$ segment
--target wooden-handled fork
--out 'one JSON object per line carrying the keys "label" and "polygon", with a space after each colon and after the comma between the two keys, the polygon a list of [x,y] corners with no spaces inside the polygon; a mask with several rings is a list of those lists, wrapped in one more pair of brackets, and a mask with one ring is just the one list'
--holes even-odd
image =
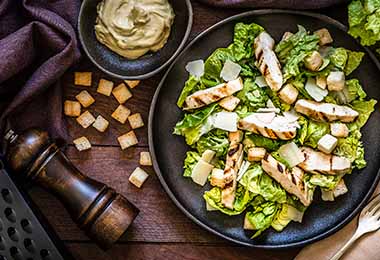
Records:
{"label": "wooden-handled fork", "polygon": [[372,199],[368,205],[364,208],[360,214],[357,229],[354,234],[349,240],[330,260],[338,260],[348,249],[355,241],[365,234],[371,232],[378,230],[380,227],[380,193]]}

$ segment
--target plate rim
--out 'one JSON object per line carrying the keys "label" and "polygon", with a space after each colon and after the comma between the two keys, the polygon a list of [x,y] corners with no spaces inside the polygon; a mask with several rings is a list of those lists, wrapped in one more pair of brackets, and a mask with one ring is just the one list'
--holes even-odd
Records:
{"label": "plate rim", "polygon": [[[317,235],[305,240],[286,244],[276,245],[254,244],[241,241],[224,234],[214,229],[200,220],[181,204],[171,190],[162,174],[156,157],[153,140],[153,126],[154,112],[161,89],[168,75],[177,62],[181,59],[185,52],[192,47],[192,45],[202,38],[211,31],[231,21],[250,16],[254,16],[272,14],[279,14],[302,15],[322,20],[331,24],[346,33],[348,33],[348,28],[340,22],[324,14],[301,11],[274,9],[262,9],[258,10],[252,10],[228,17],[209,27],[193,39],[181,52],[172,63],[163,76],[154,94],[150,107],[148,121],[148,142],[153,164],[154,170],[163,188],[174,204],[190,219],[199,226],[208,231],[222,238],[240,245],[254,248],[267,249],[288,249],[301,247],[316,242],[334,234],[346,225],[362,210],[373,194],[380,180],[380,169],[379,169],[373,182],[364,198],[354,210],[342,221],[334,227]],[[360,45],[364,49],[380,71],[380,63],[372,51],[367,47]],[[353,40],[357,41],[354,37]]]}
{"label": "plate rim", "polygon": [[[125,76],[108,70],[98,63],[92,55],[91,55],[81,32],[81,28],[83,13],[84,8],[88,1],[89,0],[83,0],[81,4],[78,16],[77,31],[79,40],[82,47],[86,55],[91,61],[95,66],[103,72],[112,77],[123,80],[143,80],[151,77],[157,74],[166,68],[170,65],[173,64],[176,59],[182,52],[186,46],[185,46],[188,41],[192,29],[193,23],[193,8],[190,0],[185,0],[189,16],[186,29],[185,34],[180,44],[177,49],[169,59],[161,65],[155,69],[146,73],[134,76]],[[96,0],[100,2],[102,0]]]}

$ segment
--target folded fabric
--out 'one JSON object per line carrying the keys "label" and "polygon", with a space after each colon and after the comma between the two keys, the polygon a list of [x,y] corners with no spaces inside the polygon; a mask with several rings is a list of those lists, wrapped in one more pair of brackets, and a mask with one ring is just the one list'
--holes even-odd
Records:
{"label": "folded fabric", "polygon": [[[358,220],[358,216],[347,225],[339,231],[331,236],[325,239],[310,245],[306,247],[296,256],[295,260],[328,260],[351,238],[355,231],[357,227]],[[341,260],[357,260],[366,259],[371,260],[380,259],[380,249],[379,245],[380,231],[377,231],[363,236],[363,237],[356,241],[342,257]],[[375,194],[380,193],[380,184],[374,193]]]}
{"label": "folded fabric", "polygon": [[274,8],[297,9],[316,9],[328,7],[334,5],[345,2],[348,3],[348,0],[306,0],[308,1],[302,0],[197,0],[210,5],[221,7],[252,8]]}
{"label": "folded fabric", "polygon": [[80,0],[57,0],[53,1],[37,0],[2,0],[0,4],[0,113],[0,137],[4,132],[8,124],[17,131],[36,126],[50,131],[54,137],[67,137],[62,115],[62,91],[58,80],[69,67],[81,57],[75,31],[80,5]]}

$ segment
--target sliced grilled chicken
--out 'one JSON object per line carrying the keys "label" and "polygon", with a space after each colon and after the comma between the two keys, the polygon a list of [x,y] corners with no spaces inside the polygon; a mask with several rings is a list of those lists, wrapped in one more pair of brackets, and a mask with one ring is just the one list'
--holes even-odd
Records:
{"label": "sliced grilled chicken", "polygon": [[312,196],[310,196],[311,192],[305,184],[303,180],[304,173],[299,167],[294,167],[291,171],[287,169],[285,165],[279,162],[268,153],[267,153],[265,157],[261,161],[263,170],[270,176],[274,179],[288,192],[294,195],[299,198],[302,203],[306,206],[310,205],[312,200]]}
{"label": "sliced grilled chicken", "polygon": [[226,164],[224,172],[224,186],[222,189],[222,196],[221,201],[224,206],[233,210],[233,206],[235,198],[235,194],[237,183],[237,174],[240,168],[243,161],[243,145],[240,143],[232,143],[228,151],[227,155]]}
{"label": "sliced grilled chicken", "polygon": [[254,42],[255,55],[256,59],[256,65],[264,77],[267,83],[272,90],[276,91],[280,90],[283,83],[283,79],[280,62],[278,60],[276,55],[273,50],[274,45],[274,41],[272,37],[266,32],[261,32],[256,38]]}
{"label": "sliced grilled chicken", "polygon": [[238,79],[217,85],[217,86],[198,91],[194,93],[186,98],[185,103],[184,109],[188,110],[190,109],[194,109],[202,107],[218,101],[225,97],[230,96],[239,91],[243,89],[243,83],[241,78]]}
{"label": "sliced grilled chicken", "polygon": [[282,116],[276,116],[270,121],[266,121],[265,118],[261,118],[261,113],[255,113],[242,119],[238,123],[238,128],[262,135],[262,136],[273,139],[289,140],[294,138],[296,135],[297,127],[299,126],[297,122],[289,122],[289,120]]}
{"label": "sliced grilled chicken", "polygon": [[301,150],[305,157],[305,161],[299,164],[298,166],[307,172],[319,174],[318,173],[324,174],[337,175],[346,173],[351,170],[351,162],[346,158],[320,152],[314,150],[308,147],[302,147]]}
{"label": "sliced grilled chicken", "polygon": [[342,106],[329,103],[321,103],[309,100],[300,99],[296,102],[295,107],[296,111],[318,121],[325,121],[323,122],[330,121],[328,122],[339,120],[346,123],[352,122],[359,116],[358,112],[346,106]]}

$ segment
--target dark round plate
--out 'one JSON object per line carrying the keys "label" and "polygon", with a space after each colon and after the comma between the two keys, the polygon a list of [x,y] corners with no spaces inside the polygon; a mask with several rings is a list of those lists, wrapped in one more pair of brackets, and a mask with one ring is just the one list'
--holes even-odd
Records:
{"label": "dark round plate", "polygon": [[297,24],[303,25],[307,30],[314,30],[324,27],[328,28],[334,39],[334,45],[344,47],[353,50],[367,52],[361,65],[350,77],[358,78],[370,97],[380,100],[380,90],[377,84],[380,82],[379,63],[371,52],[361,46],[351,37],[346,32],[346,28],[338,22],[326,16],[302,12],[274,10],[259,10],[245,13],[231,17],[213,26],[193,40],[175,61],[162,80],[156,92],[151,106],[149,122],[149,143],[154,163],[155,170],[164,188],[176,205],[189,217],[195,222],[206,229],[222,237],[240,244],[254,247],[267,248],[286,248],[305,245],[328,236],[340,229],[352,219],[363,207],[373,192],[379,179],[380,157],[380,110],[376,110],[362,131],[368,166],[363,170],[354,172],[345,178],[349,191],[334,202],[322,202],[318,191],[314,196],[314,202],[306,212],[302,224],[292,222],[280,234],[272,229],[265,231],[258,239],[250,240],[252,233],[243,230],[243,223],[244,213],[239,216],[231,217],[218,212],[206,212],[205,203],[202,197],[204,191],[210,189],[209,185],[203,188],[193,183],[190,179],[182,177],[182,169],[185,153],[189,148],[182,137],[172,135],[173,128],[183,115],[182,111],[176,106],[176,101],[189,74],[184,70],[187,62],[198,59],[206,59],[216,48],[228,46],[232,41],[234,25],[238,22],[250,23],[254,22],[264,26],[269,33],[278,41],[285,31],[297,31]]}
{"label": "dark round plate", "polygon": [[124,79],[146,79],[156,74],[170,64],[183,48],[189,36],[191,30],[193,18],[193,13],[190,0],[169,0],[176,15],[171,29],[171,33],[165,46],[157,52],[150,52],[135,60],[129,60],[112,51],[102,44],[96,38],[94,28],[97,15],[97,5],[102,0],[83,0],[79,15],[78,24],[79,38],[85,52],[92,62],[100,69],[106,73],[114,77]]}

